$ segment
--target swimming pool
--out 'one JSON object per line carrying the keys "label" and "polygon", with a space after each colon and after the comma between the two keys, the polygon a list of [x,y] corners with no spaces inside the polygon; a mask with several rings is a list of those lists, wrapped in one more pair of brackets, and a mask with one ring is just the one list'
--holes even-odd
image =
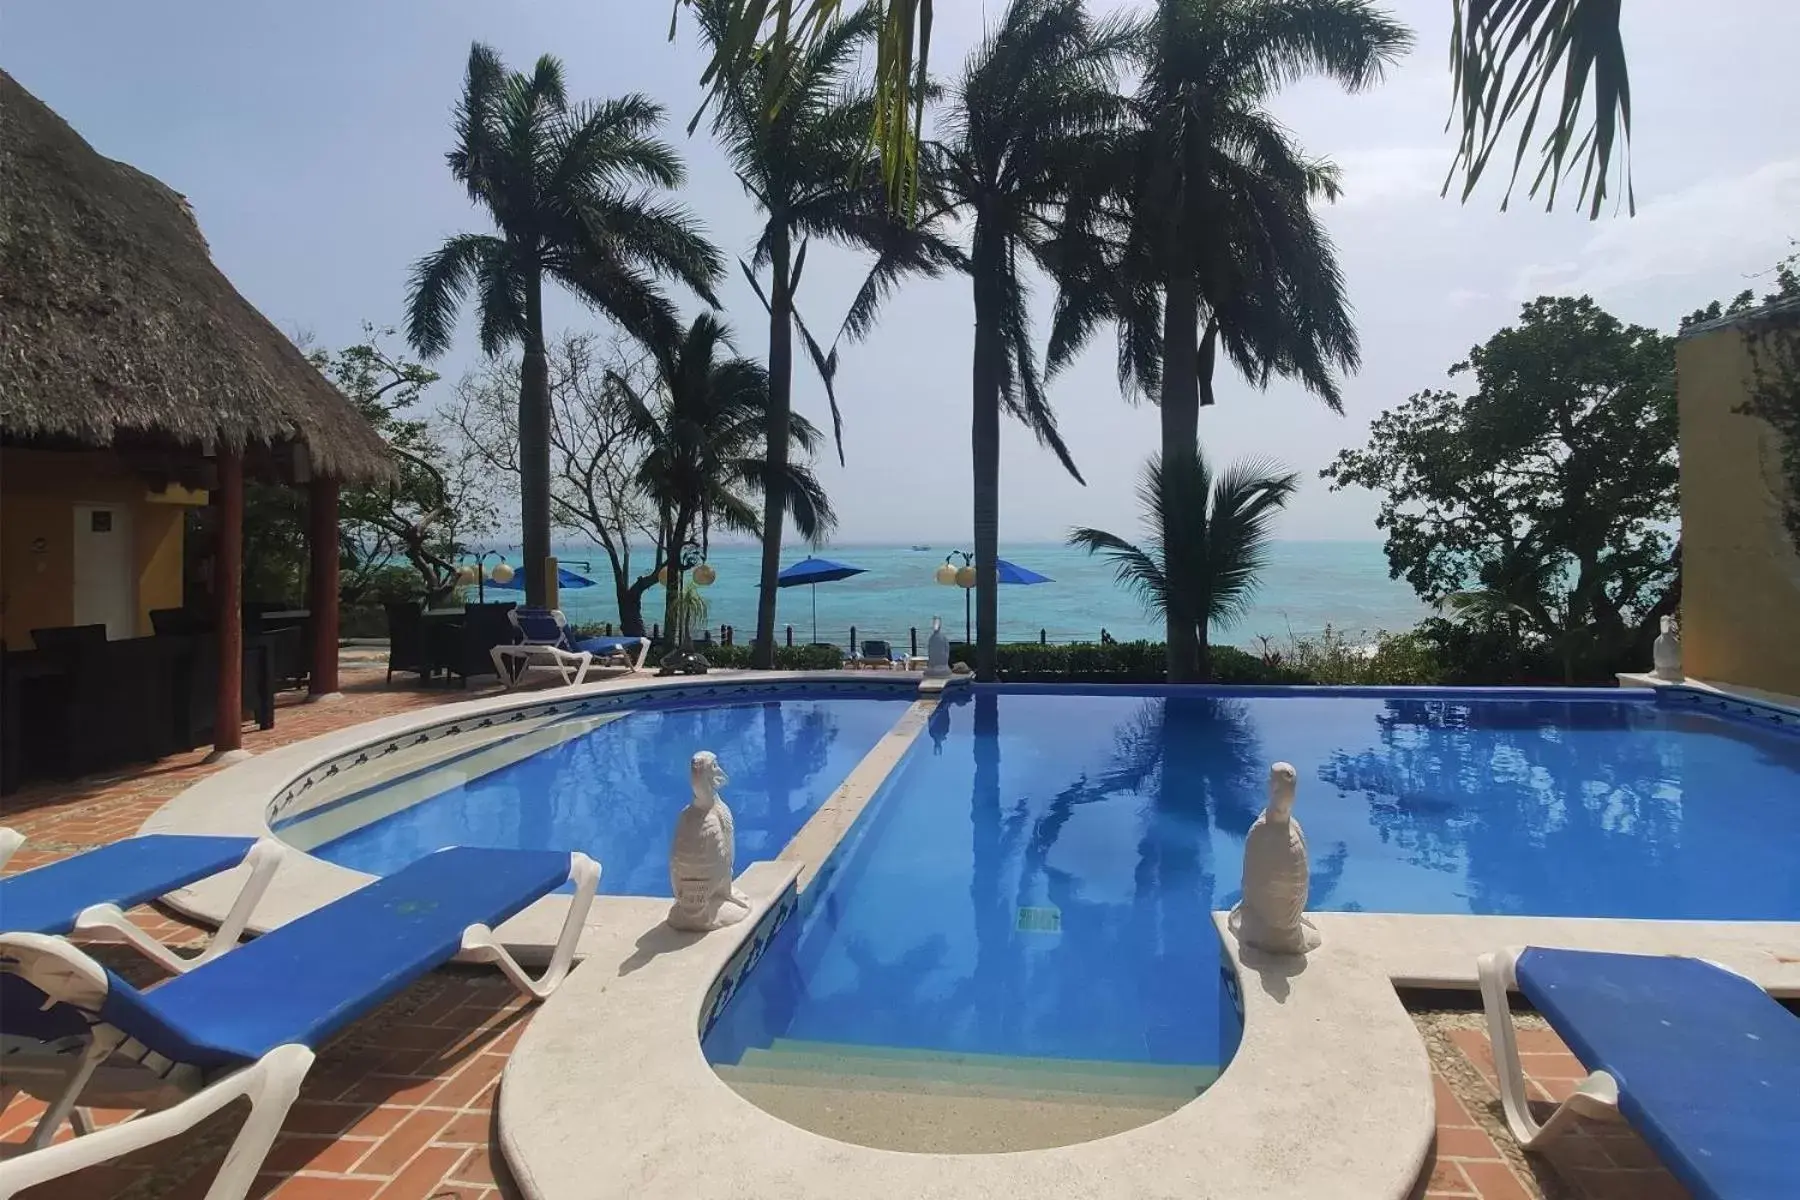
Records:
{"label": "swimming pool", "polygon": [[1781,728],[1661,705],[1646,692],[1478,693],[1413,689],[1353,694],[1160,688],[1091,690],[980,687],[942,704],[760,963],[751,970],[704,1040],[708,1059],[729,1069],[773,1048],[864,1045],[906,1051],[1222,1067],[1241,1030],[1220,982],[1220,952],[1209,914],[1237,901],[1243,838],[1262,807],[1268,764],[1285,759],[1299,770],[1297,815],[1309,837],[1314,910],[1751,920],[1800,920],[1800,737]]}
{"label": "swimming pool", "polygon": [[[698,749],[713,749],[731,778],[723,792],[735,816],[736,868],[774,857],[909,705],[911,696],[849,698],[815,695],[797,687],[775,699],[740,704],[716,699],[659,703],[651,696],[633,711],[601,717],[595,727],[488,771],[474,774],[463,759],[429,765],[418,774],[364,789],[277,831],[328,862],[383,875],[445,845],[580,850],[602,862],[602,893],[668,897],[667,853],[676,815],[690,798],[689,761]],[[316,845],[298,834],[307,827],[343,821],[348,813],[350,831]],[[358,825],[358,809],[384,814]],[[392,797],[408,788],[397,812]]]}

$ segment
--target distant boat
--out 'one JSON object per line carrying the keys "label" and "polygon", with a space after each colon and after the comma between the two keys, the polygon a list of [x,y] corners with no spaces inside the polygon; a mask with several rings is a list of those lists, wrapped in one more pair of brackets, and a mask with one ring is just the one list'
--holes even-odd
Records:
{"label": "distant boat", "polygon": [[912,551],[929,551],[931,547],[924,545],[914,545],[910,547]]}

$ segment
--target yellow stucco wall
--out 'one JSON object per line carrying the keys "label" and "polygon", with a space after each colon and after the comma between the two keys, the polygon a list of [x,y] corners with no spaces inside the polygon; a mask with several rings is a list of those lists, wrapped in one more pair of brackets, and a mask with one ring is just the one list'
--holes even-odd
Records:
{"label": "yellow stucco wall", "polygon": [[121,461],[106,452],[58,452],[0,448],[0,635],[12,649],[30,646],[30,629],[68,625],[73,620],[74,505],[85,503],[115,504],[131,510],[137,598],[137,631],[141,636],[152,632],[148,612],[182,605],[184,505],[205,501],[205,493],[182,492],[178,487],[158,496],[149,492],[143,480]]}
{"label": "yellow stucco wall", "polygon": [[1728,327],[1683,337],[1677,348],[1683,555],[1682,638],[1685,672],[1693,678],[1800,695],[1800,563],[1781,518],[1782,477],[1779,470],[1777,434],[1765,422],[1733,411],[1745,401],[1750,384],[1751,360],[1741,331]]}

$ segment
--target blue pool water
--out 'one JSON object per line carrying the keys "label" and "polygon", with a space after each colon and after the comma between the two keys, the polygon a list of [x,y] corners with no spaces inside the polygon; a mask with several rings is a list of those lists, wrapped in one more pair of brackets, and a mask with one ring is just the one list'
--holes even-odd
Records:
{"label": "blue pool water", "polygon": [[644,709],[447,791],[313,850],[314,855],[348,867],[382,875],[445,845],[581,850],[602,863],[602,893],[668,896],[667,854],[676,815],[690,798],[689,762],[696,750],[713,749],[731,779],[722,791],[734,814],[737,869],[775,856],[905,710],[910,698],[817,698],[798,693],[772,702]]}
{"label": "blue pool water", "polygon": [[1219,949],[1208,915],[1237,901],[1243,838],[1263,805],[1268,764],[1291,761],[1300,777],[1296,814],[1307,832],[1313,870],[1311,907],[1323,910],[1765,920],[1800,920],[1800,737],[1769,727],[1671,709],[1618,693],[1557,701],[1473,699],[1453,693],[1369,696],[1069,693],[983,687],[940,710],[706,1038],[708,1057],[726,1063],[777,1037],[949,1051],[1193,1064],[1227,1062],[1240,1029],[1221,987]]}

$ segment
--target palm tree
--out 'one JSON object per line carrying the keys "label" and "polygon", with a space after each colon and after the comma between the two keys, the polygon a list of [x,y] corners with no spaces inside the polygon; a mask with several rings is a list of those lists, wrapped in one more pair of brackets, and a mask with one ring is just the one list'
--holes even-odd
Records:
{"label": "palm tree", "polygon": [[[1450,177],[1462,170],[1464,201],[1472,193],[1506,127],[1523,113],[1512,170],[1513,182],[1529,150],[1544,103],[1560,78],[1561,89],[1530,193],[1534,196],[1548,184],[1547,207],[1553,207],[1558,183],[1585,160],[1580,197],[1589,202],[1589,218],[1598,217],[1616,161],[1634,213],[1628,164],[1623,163],[1630,140],[1629,76],[1621,31],[1622,4],[1617,0],[1453,0],[1452,66],[1461,139]],[[884,172],[896,210],[910,205],[916,185],[916,147],[920,136],[933,7],[932,0],[895,0],[884,6],[874,84],[878,102],[871,115],[871,139],[884,154]],[[766,54],[781,55],[808,44],[837,12],[843,0],[729,0],[727,36],[718,41],[702,82],[716,87]],[[1590,129],[1581,134],[1582,111],[1590,77],[1594,88],[1595,109]]]}
{"label": "palm tree", "polygon": [[[1331,242],[1313,212],[1313,200],[1335,198],[1338,172],[1329,164],[1307,158],[1264,106],[1282,81],[1320,73],[1353,90],[1367,86],[1410,44],[1410,36],[1365,0],[1161,0],[1138,40],[1144,76],[1132,104],[1136,127],[1079,187],[1071,224],[1106,232],[1107,253],[1096,253],[1071,238],[1050,354],[1053,369],[1065,363],[1101,319],[1118,323],[1120,385],[1156,397],[1161,409],[1161,455],[1170,481],[1186,476],[1178,465],[1198,455],[1198,411],[1213,401],[1213,377],[1221,350],[1247,379],[1263,387],[1276,376],[1297,380],[1339,410],[1337,373],[1359,365],[1357,340]],[[1183,681],[1199,671],[1198,614],[1179,611],[1179,598],[1167,616],[1168,678]],[[1181,543],[1170,545],[1173,574],[1186,574]]]}
{"label": "palm tree", "polygon": [[1083,479],[1057,429],[1031,342],[1029,281],[1020,268],[1032,260],[1053,273],[1079,253],[1068,246],[1062,218],[1071,183],[1114,133],[1124,111],[1117,89],[1117,68],[1130,36],[1124,23],[1091,21],[1079,0],[1015,0],[967,61],[943,118],[943,137],[928,147],[926,185],[933,214],[952,213],[973,224],[969,264],[974,296],[973,412],[972,429],[976,587],[976,678],[994,678],[997,611],[998,487],[1000,416],[1003,409],[1025,423],[1077,481]]}
{"label": "palm tree", "polygon": [[[817,38],[788,56],[764,56],[743,73],[721,80],[715,92],[711,124],[741,183],[765,218],[750,260],[739,265],[766,308],[769,322],[769,478],[782,479],[789,440],[782,432],[791,415],[794,331],[798,328],[813,363],[825,383],[842,460],[841,420],[833,386],[838,355],[826,352],[809,333],[794,302],[811,238],[872,250],[879,256],[850,334],[860,337],[873,323],[875,303],[898,275],[912,269],[932,275],[957,261],[953,252],[892,217],[873,167],[865,163],[871,96],[854,83],[860,56],[875,30],[874,11],[866,7],[847,19],[827,23]],[[763,549],[753,666],[773,667],[784,498],[773,488],[765,495]],[[702,34],[717,52],[730,35],[731,0],[696,0]],[[766,293],[756,273],[765,267],[770,273]]]}
{"label": "palm tree", "polygon": [[1170,468],[1154,456],[1146,468],[1138,493],[1150,539],[1142,547],[1095,528],[1073,529],[1068,542],[1111,560],[1119,583],[1137,591],[1149,610],[1166,616],[1177,612],[1195,625],[1190,632],[1197,644],[1198,679],[1210,679],[1209,628],[1227,626],[1246,611],[1267,561],[1274,517],[1297,491],[1299,477],[1262,460],[1240,461],[1215,478],[1205,456],[1197,453]]}
{"label": "palm tree", "polygon": [[452,174],[492,218],[497,234],[458,233],[414,265],[406,318],[409,342],[427,360],[447,351],[461,302],[474,290],[482,350],[493,356],[516,344],[522,347],[519,423],[523,544],[527,603],[541,606],[547,597],[544,564],[550,549],[549,381],[543,315],[543,283],[554,280],[647,344],[671,339],[677,324],[674,307],[657,285],[664,278],[682,282],[710,302],[722,271],[719,255],[684,208],[654,199],[655,190],[678,187],[685,174],[675,151],[652,135],[664,116],[660,106],[638,93],[598,103],[570,104],[558,59],[544,55],[530,75],[508,71],[494,51],[477,43],[471,49],[462,97],[455,113],[456,144],[446,157]]}
{"label": "palm tree", "polygon": [[[657,396],[644,395],[621,375],[609,374],[609,382],[618,392],[634,434],[648,447],[638,482],[658,507],[662,562],[666,563],[664,629],[679,630],[683,581],[682,550],[694,541],[704,554],[714,527],[760,536],[763,532],[759,499],[773,490],[764,442],[772,400],[768,373],[760,363],[734,355],[729,331],[715,316],[704,313],[670,342],[653,348],[657,364]],[[812,423],[797,415],[784,425],[791,446],[802,458],[783,454],[779,491],[798,531],[810,540],[823,539],[837,519],[822,486],[804,459],[822,445],[823,435]]]}

